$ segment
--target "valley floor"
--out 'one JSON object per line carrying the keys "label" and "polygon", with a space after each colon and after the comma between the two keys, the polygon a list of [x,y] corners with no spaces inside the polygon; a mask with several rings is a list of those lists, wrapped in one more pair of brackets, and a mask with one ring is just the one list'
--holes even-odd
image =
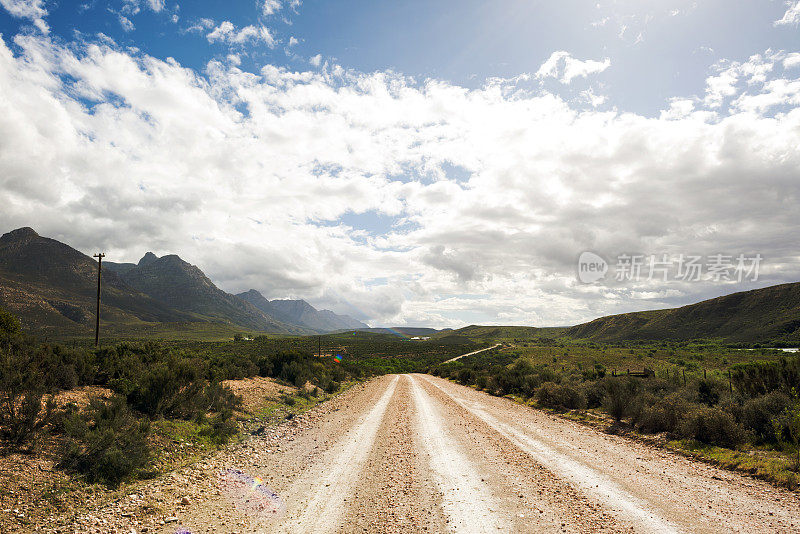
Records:
{"label": "valley floor", "polygon": [[[193,533],[274,532],[713,532],[800,532],[800,499],[797,494],[665,451],[599,431],[428,375],[390,375],[357,386],[278,429],[251,438],[201,463],[176,473],[79,520],[64,532],[109,531],[175,533],[181,527]],[[260,478],[282,498],[287,510],[283,516],[272,520],[242,514],[219,488],[219,471],[231,467]],[[154,523],[136,523],[132,520],[145,501],[160,509]]]}

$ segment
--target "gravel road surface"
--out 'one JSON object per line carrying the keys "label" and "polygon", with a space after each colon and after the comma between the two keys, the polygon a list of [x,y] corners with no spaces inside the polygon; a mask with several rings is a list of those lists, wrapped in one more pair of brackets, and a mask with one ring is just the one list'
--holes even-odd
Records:
{"label": "gravel road surface", "polygon": [[273,532],[471,532],[800,532],[800,500],[796,494],[653,447],[603,433],[566,420],[427,375],[396,375],[377,378],[340,396],[282,444],[261,444],[256,437],[247,446],[251,454],[227,456],[228,466],[258,476],[283,499],[287,511],[279,518],[243,514],[223,491],[209,491],[176,511],[175,521],[159,527],[159,531],[174,534],[179,525],[192,533]]}

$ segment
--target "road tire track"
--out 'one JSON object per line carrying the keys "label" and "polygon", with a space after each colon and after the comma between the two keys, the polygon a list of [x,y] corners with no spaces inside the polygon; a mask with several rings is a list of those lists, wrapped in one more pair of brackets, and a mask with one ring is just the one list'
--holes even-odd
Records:
{"label": "road tire track", "polygon": [[[287,516],[275,530],[282,532],[305,532],[324,533],[335,532],[341,527],[341,520],[345,512],[343,496],[353,495],[354,487],[359,483],[366,460],[372,449],[384,415],[396,389],[398,377],[394,377],[385,392],[365,417],[356,425],[352,431],[337,443],[326,457],[324,463],[331,469],[326,469],[327,475],[318,478],[310,489],[306,490],[304,482],[300,481],[290,490],[290,495],[295,496],[294,506],[290,506]],[[310,499],[306,503],[297,502],[296,497],[305,493],[311,494]]]}
{"label": "road tire track", "polygon": [[650,504],[630,494],[606,476],[560,453],[535,439],[525,432],[492,416],[477,403],[467,401],[446,391],[434,382],[430,382],[456,403],[477,417],[516,446],[530,455],[538,462],[587,493],[591,494],[612,509],[615,514],[621,515],[644,531],[663,534],[672,534],[681,531],[678,527],[659,515]]}
{"label": "road tire track", "polygon": [[429,396],[412,377],[406,375],[404,378],[411,381],[414,400],[418,421],[418,437],[429,458],[429,466],[434,475],[442,495],[444,511],[450,519],[449,531],[459,533],[474,533],[505,532],[509,530],[510,526],[507,520],[501,516],[499,502],[456,442],[444,432],[441,415]]}

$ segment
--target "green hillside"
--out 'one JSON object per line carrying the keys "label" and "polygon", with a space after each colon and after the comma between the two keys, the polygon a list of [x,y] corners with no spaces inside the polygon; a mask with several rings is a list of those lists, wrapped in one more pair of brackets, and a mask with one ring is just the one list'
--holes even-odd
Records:
{"label": "green hillside", "polygon": [[795,344],[800,342],[800,283],[790,283],[765,288],[732,294],[673,309],[629,313],[604,317],[567,329],[564,333],[570,337],[600,341],[717,339],[732,342],[775,342]]}
{"label": "green hillside", "polygon": [[472,325],[455,330],[448,330],[442,332],[433,337],[436,339],[455,336],[480,341],[528,340],[549,337],[556,337],[561,335],[566,328],[558,327],[540,327],[518,326],[489,326]]}

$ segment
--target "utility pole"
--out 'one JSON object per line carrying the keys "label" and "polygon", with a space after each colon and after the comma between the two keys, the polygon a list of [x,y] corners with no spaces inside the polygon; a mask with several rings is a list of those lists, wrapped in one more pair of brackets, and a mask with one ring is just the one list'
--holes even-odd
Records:
{"label": "utility pole", "polygon": [[318,357],[322,358],[321,357],[321,336],[318,336]]}
{"label": "utility pole", "polygon": [[98,259],[98,268],[97,291],[97,298],[96,321],[95,342],[95,346],[99,348],[100,311],[101,291],[101,282],[102,260],[106,255],[103,253],[99,253],[92,256]]}

